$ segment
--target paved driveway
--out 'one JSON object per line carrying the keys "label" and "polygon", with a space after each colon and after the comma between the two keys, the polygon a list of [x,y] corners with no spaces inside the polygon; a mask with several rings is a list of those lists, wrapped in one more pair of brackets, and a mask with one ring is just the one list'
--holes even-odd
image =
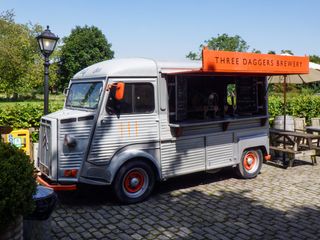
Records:
{"label": "paved driveway", "polygon": [[237,179],[231,170],[227,169],[215,174],[194,174],[169,180],[158,185],[151,198],[143,203],[132,205],[119,205],[110,194],[110,189],[100,188],[85,189],[79,194],[59,194],[60,202],[52,216],[52,232],[54,239],[212,239],[320,239],[320,165],[314,166],[307,164],[296,166],[287,170],[264,164],[261,174],[255,179],[249,180]]}

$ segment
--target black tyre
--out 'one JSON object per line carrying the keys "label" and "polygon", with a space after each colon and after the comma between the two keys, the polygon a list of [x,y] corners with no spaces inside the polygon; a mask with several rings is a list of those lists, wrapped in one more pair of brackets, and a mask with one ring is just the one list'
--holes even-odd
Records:
{"label": "black tyre", "polygon": [[237,173],[241,178],[248,179],[256,177],[259,173],[261,169],[262,165],[263,157],[262,151],[259,149],[248,149],[250,150],[246,150],[243,152],[241,160],[237,167],[236,171]]}
{"label": "black tyre", "polygon": [[113,189],[115,194],[119,201],[129,204],[134,203],[140,202],[146,199],[151,193],[153,189],[155,182],[155,175],[153,170],[149,164],[143,161],[139,160],[135,160],[127,163],[121,167],[116,176],[113,182]]}

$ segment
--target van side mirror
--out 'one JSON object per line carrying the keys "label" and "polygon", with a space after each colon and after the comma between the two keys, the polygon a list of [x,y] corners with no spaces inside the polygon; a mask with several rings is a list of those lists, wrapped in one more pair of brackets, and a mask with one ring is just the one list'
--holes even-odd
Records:
{"label": "van side mirror", "polygon": [[66,96],[67,96],[69,89],[70,88],[65,88],[63,91],[63,95]]}
{"label": "van side mirror", "polygon": [[106,106],[106,110],[109,115],[111,115],[116,114],[118,117],[119,119],[120,113],[120,103],[119,101],[123,100],[124,96],[125,84],[124,82],[120,82],[116,83],[107,84],[106,91],[110,91],[110,95],[107,102]]}
{"label": "van side mirror", "polygon": [[119,101],[123,99],[124,95],[125,83],[123,82],[118,82],[115,87],[116,87],[115,98],[115,99]]}

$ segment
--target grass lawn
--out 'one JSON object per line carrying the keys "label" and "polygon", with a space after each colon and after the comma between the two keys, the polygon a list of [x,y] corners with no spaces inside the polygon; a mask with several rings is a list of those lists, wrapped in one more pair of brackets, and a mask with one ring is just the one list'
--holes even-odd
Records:
{"label": "grass lawn", "polygon": [[[18,100],[14,101],[10,99],[5,99],[3,94],[0,94],[0,108],[3,107],[10,107],[14,106],[18,104],[21,105],[43,105],[43,95],[37,95],[35,99]],[[57,95],[53,94],[50,94],[49,97],[49,104],[61,105],[61,107],[63,107],[65,96],[62,94]]]}

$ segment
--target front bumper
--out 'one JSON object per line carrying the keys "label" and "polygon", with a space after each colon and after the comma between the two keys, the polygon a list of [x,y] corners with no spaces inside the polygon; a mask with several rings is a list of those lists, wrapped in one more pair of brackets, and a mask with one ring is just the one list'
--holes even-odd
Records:
{"label": "front bumper", "polygon": [[72,191],[77,190],[77,185],[75,184],[63,184],[53,183],[49,183],[49,181],[40,175],[40,176],[37,177],[37,182],[41,185],[51,188],[55,191]]}

